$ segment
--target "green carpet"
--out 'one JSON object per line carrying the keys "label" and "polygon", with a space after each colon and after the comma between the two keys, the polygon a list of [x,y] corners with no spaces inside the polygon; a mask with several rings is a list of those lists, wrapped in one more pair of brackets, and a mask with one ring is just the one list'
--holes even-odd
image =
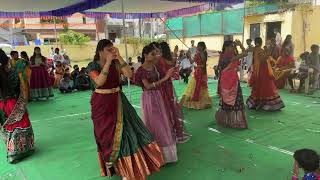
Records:
{"label": "green carpet", "polygon": [[[287,107],[283,111],[270,113],[265,112],[247,111],[249,126],[249,130],[236,130],[217,127],[213,116],[218,106],[218,100],[215,92],[217,83],[211,80],[209,84],[210,92],[214,99],[214,105],[212,109],[196,111],[184,109],[187,129],[192,135],[191,141],[178,146],[179,163],[169,164],[162,168],[161,172],[155,174],[148,179],[155,180],[211,180],[215,179],[224,180],[271,180],[283,180],[290,179],[293,159],[291,153],[300,148],[311,148],[320,151],[320,112],[320,100],[317,94],[310,97],[298,94],[292,94],[282,90],[281,95]],[[92,123],[90,116],[90,92],[77,92],[72,94],[64,95],[56,93],[54,100],[30,103],[28,107],[36,138],[36,154],[16,165],[9,165],[6,161],[6,155],[4,143],[0,143],[0,180],[18,180],[22,179],[39,180],[58,180],[62,179],[79,180],[92,180],[107,179],[100,176]],[[132,103],[140,115],[140,103],[141,89],[134,86],[131,90]],[[176,92],[181,96],[186,86],[182,83],[175,82]],[[250,92],[244,83],[243,91],[246,99]],[[126,87],[124,93],[129,94]],[[121,179],[115,177],[113,179]]]}

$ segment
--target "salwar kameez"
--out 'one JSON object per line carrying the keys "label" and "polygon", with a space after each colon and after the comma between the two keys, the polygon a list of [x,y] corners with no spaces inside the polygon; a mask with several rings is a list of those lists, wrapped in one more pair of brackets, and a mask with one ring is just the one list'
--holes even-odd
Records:
{"label": "salwar kameez", "polygon": [[[111,176],[116,175],[130,179],[144,179],[153,172],[159,171],[164,162],[161,151],[159,147],[148,130],[144,125],[134,109],[125,96],[121,91],[120,84],[120,67],[119,63],[113,62],[110,67],[108,76],[106,82],[102,87],[96,88],[92,95],[91,102],[92,119],[94,126],[94,133],[96,141],[100,166],[101,176]],[[100,65],[96,62],[91,62],[88,66],[91,78],[93,79],[99,75],[101,71]]]}

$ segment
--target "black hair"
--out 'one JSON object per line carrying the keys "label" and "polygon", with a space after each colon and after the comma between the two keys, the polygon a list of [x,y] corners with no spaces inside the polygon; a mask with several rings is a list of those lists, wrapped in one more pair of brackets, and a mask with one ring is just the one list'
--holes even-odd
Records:
{"label": "black hair", "polygon": [[287,35],[282,45],[283,50],[285,47],[286,49],[287,44],[288,46],[290,42],[289,40],[289,36],[291,38],[293,37],[291,35]]}
{"label": "black hair", "polygon": [[320,160],[319,159],[319,155],[314,150],[308,149],[302,149],[295,151],[294,155],[293,155],[295,160],[297,161],[300,167],[304,169],[304,171],[309,172],[313,172],[319,169],[319,164]]}
{"label": "black hair", "polygon": [[35,52],[36,50],[40,50],[40,55],[42,59],[43,63],[44,61],[45,63],[46,59],[41,53],[41,48],[39,47],[35,47],[34,49],[34,53],[33,54],[30,58],[31,64],[35,64],[36,53]]}
{"label": "black hair", "polygon": [[6,54],[1,48],[0,51],[0,83],[0,92],[2,96],[2,97],[6,97],[8,95],[9,91],[10,84],[9,83],[8,76],[8,72],[6,71],[6,67],[7,67],[9,62],[9,58]]}
{"label": "black hair", "polygon": [[222,53],[224,53],[227,47],[231,46],[232,44],[233,46],[233,41],[227,40],[228,41],[224,41],[222,49]]}
{"label": "black hair", "polygon": [[55,48],[55,51],[60,51],[60,49],[59,48]]}
{"label": "black hair", "polygon": [[23,58],[28,61],[29,61],[29,59],[28,55],[26,51],[22,51],[20,54],[21,58]]}
{"label": "black hair", "polygon": [[259,45],[262,46],[262,42],[263,42],[261,37],[257,37],[257,39],[256,37],[254,41],[255,45]]}
{"label": "black hair", "polygon": [[16,54],[20,55],[19,54],[18,51],[11,51],[10,54],[11,57],[15,55]]}
{"label": "black hair", "polygon": [[152,46],[156,46],[154,47],[160,48],[160,43],[156,42],[153,42],[149,44]]}
{"label": "black hair", "polygon": [[141,56],[138,56],[137,58],[138,62],[141,62],[142,59]]}
{"label": "black hair", "polygon": [[105,47],[112,46],[113,46],[113,44],[110,40],[104,39],[103,39],[99,41],[97,45],[95,53],[94,58],[93,60],[95,61],[99,61],[100,57],[99,52],[103,51]]}
{"label": "black hair", "polygon": [[198,43],[198,46],[204,47],[203,48],[205,51],[207,48],[205,42],[202,41]]}
{"label": "black hair", "polygon": [[245,41],[251,41],[252,43],[252,39],[248,39]]}
{"label": "black hair", "polygon": [[148,45],[144,47],[142,51],[142,56],[141,61],[142,65],[145,61],[145,54],[148,54],[154,50],[155,50],[154,46],[150,45]]}
{"label": "black hair", "polygon": [[66,78],[71,76],[67,73],[64,73],[63,76],[63,78]]}
{"label": "black hair", "polygon": [[162,42],[161,41],[160,46],[162,53],[162,57],[166,59],[167,61],[171,61],[173,60],[171,51],[168,43],[166,42]]}
{"label": "black hair", "polygon": [[316,44],[313,44],[311,47],[311,49],[319,48],[320,47]]}

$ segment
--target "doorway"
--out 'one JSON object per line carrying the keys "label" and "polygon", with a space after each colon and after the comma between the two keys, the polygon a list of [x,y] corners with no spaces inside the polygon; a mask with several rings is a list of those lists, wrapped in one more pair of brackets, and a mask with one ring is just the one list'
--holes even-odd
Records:
{"label": "doorway", "polygon": [[250,39],[254,40],[255,38],[260,37],[260,23],[255,23],[257,24],[250,24]]}
{"label": "doorway", "polygon": [[276,34],[273,32],[276,30],[281,33],[281,26],[282,22],[280,21],[276,21],[278,22],[269,22],[265,25],[267,25],[266,32],[266,41],[276,37]]}

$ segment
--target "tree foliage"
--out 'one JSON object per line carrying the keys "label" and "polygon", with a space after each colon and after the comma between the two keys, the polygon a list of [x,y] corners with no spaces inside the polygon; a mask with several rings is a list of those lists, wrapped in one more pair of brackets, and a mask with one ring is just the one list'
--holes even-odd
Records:
{"label": "tree foliage", "polygon": [[90,37],[86,36],[85,34],[73,31],[71,30],[69,30],[63,33],[60,33],[59,36],[60,43],[70,45],[82,45],[90,41]]}

